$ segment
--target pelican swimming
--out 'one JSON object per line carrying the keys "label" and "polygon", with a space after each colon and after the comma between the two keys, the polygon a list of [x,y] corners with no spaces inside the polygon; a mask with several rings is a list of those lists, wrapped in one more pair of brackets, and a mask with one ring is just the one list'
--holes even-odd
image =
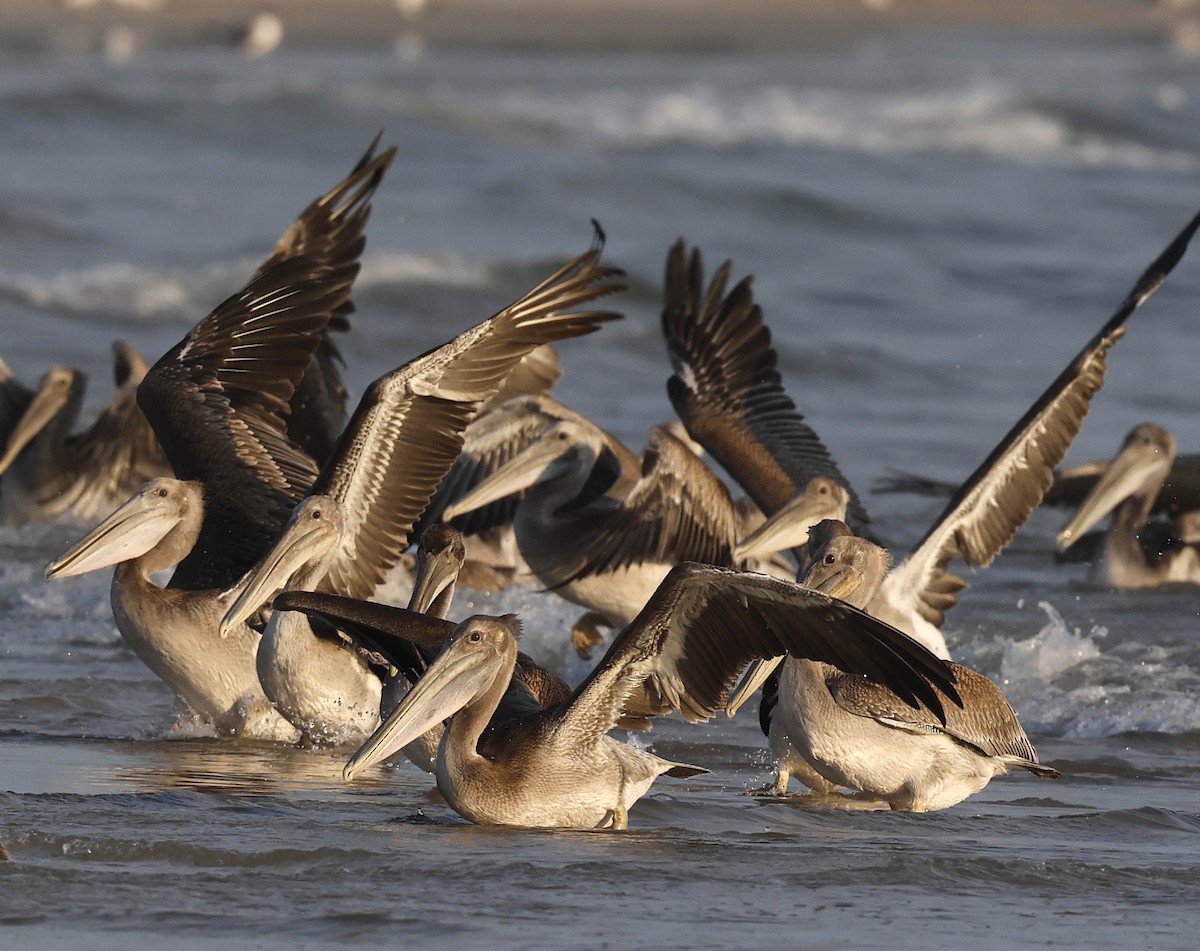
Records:
{"label": "pelican swimming", "polygon": [[[944,704],[945,716],[941,723],[926,710],[912,709],[885,687],[848,674],[832,664],[791,657],[784,660],[778,686],[778,705],[770,726],[773,750],[785,749],[772,793],[784,794],[792,771],[815,790],[828,793],[841,786],[856,789],[888,802],[892,809],[927,811],[947,808],[980,791],[994,776],[1022,767],[1042,778],[1058,778],[1057,771],[1040,763],[1037,754],[1001,691],[989,679],[961,665],[945,662],[953,672],[961,706]],[[867,605],[885,576],[891,558],[884,549],[855,535],[841,522],[821,524],[814,532],[815,551],[803,584],[859,607]],[[732,713],[779,659],[755,669],[729,705]]]}
{"label": "pelican swimming", "polygon": [[[1200,222],[1197,214],[1145,271],[1114,313],[968,477],[910,555],[884,579],[866,610],[912,635],[944,659],[950,656],[940,627],[966,581],[947,570],[957,557],[974,567],[986,567],[1007,544],[1045,494],[1105,375],[1107,351],[1125,334],[1124,322],[1160,285],[1182,257]],[[744,281],[722,299],[728,266],[720,268],[706,294],[702,294],[703,267],[696,251],[685,269],[683,244],[675,245],[668,267],[669,304],[663,319],[679,369],[672,381],[672,397],[694,437],[712,449],[753,498],[767,500],[763,508],[770,517],[784,502],[774,487],[792,448],[776,434],[800,432],[803,425],[790,400],[782,395],[769,337]],[[706,333],[726,343],[705,346]],[[751,341],[740,349],[735,341]]]}
{"label": "pelican swimming", "polygon": [[397,708],[346,765],[343,775],[347,780],[447,717],[451,718],[439,748],[436,775],[439,789],[453,809],[472,822],[536,827],[627,828],[629,810],[659,775],[693,776],[705,769],[668,760],[613,740],[608,734],[625,712],[679,713],[692,722],[710,718],[720,707],[733,681],[749,659],[790,653],[834,663],[892,686],[912,704],[928,704],[941,716],[940,690],[954,697],[953,681],[945,665],[904,635],[849,606],[789,582],[763,575],[687,563],[673,569],[634,621],[619,634],[598,666],[567,700],[548,709],[510,710],[505,719],[494,715],[503,700],[514,709],[512,675],[521,623],[513,616],[469,618],[459,624],[436,659]]}
{"label": "pelican swimming", "polygon": [[1195,548],[1186,541],[1192,535],[1188,513],[1180,513],[1176,520],[1185,526],[1182,543],[1162,548],[1149,557],[1142,536],[1153,531],[1147,521],[1176,456],[1176,440],[1172,434],[1154,423],[1143,423],[1133,429],[1126,437],[1118,454],[1108,465],[1075,514],[1057,535],[1057,544],[1061,550],[1066,550],[1111,511],[1113,518],[1092,568],[1092,578],[1099,583],[1126,589],[1155,587],[1174,582],[1200,584],[1200,564]]}
{"label": "pelican swimming", "polygon": [[170,468],[150,426],[136,403],[136,388],[148,369],[144,358],[128,344],[120,340],[113,345],[116,393],[93,424],[82,432],[72,433],[82,405],[87,378],[82,372],[62,365],[51,369],[42,378],[36,391],[27,395],[23,412],[9,423],[7,439],[0,452],[0,516],[7,524],[36,520],[50,521],[65,516],[86,522],[108,512],[151,478],[170,474]]}
{"label": "pelican swimming", "polygon": [[[452,340],[375,381],[363,396],[339,445],[301,502],[296,506],[275,545],[261,559],[222,623],[222,629],[238,627],[269,602],[280,588],[290,587],[363,598],[373,594],[408,545],[411,530],[463,446],[463,430],[523,356],[542,344],[592,332],[619,315],[613,312],[570,310],[621,288],[609,280],[620,272],[599,265],[601,235],[595,247],[564,266],[515,303]],[[316,635],[306,618],[291,611],[271,614],[258,655],[259,677],[267,694],[280,712],[314,741],[339,742],[369,734],[378,721],[380,683],[356,655]]]}
{"label": "pelican swimming", "polygon": [[[227,563],[194,560],[208,520],[221,509],[202,481],[159,477],[147,484],[77,544],[45,568],[48,579],[72,576],[116,564],[111,591],[114,618],[126,644],[195,712],[222,734],[280,740],[294,739],[297,731],[274,710],[260,687],[254,664],[260,635],[243,624],[227,638],[218,637],[218,623],[239,589]],[[274,267],[198,325],[210,333],[216,320],[253,330],[263,314],[272,322],[253,339],[260,348],[278,346],[282,336],[293,347],[295,334],[279,324],[324,326],[334,303],[343,296],[344,287],[303,257]],[[301,373],[316,344],[315,331],[308,351],[296,347],[295,374]],[[168,587],[159,587],[150,579],[154,573],[178,565]],[[188,340],[199,345],[203,335],[190,335],[177,351],[186,351]],[[226,536],[226,551],[236,552],[235,537]],[[158,364],[146,378],[154,386]]]}
{"label": "pelican swimming", "polygon": [[[244,625],[219,635],[219,622],[240,591],[240,579],[276,538],[288,514],[316,476],[316,463],[288,437],[305,408],[330,416],[320,399],[288,407],[306,373],[321,372],[313,356],[332,320],[346,313],[372,195],[394,155],[394,148],[373,156],[375,143],[342,183],[304,209],[251,283],[216,308],[153,366],[138,388],[138,400],[177,476],[150,483],[71,549],[46,567],[47,578],[65,577],[116,563],[112,589],[114,616],[124,641],[198,714],[212,723],[218,732],[272,739],[294,739],[297,731],[269,704],[256,673],[259,633]],[[152,583],[150,575],[172,565],[177,566],[166,588]],[[288,248],[302,248],[318,256],[287,256]],[[330,389],[327,376],[317,391]]]}

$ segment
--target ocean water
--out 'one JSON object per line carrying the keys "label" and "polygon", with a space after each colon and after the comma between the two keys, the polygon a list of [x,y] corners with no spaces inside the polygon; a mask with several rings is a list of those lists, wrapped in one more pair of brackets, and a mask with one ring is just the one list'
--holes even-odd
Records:
{"label": "ocean water", "polygon": [[[109,397],[109,343],[124,337],[154,360],[244,280],[298,210],[345,174],[379,128],[400,153],[377,197],[345,355],[352,390],[500,308],[590,241],[592,216],[607,229],[607,257],[629,273],[624,322],[564,347],[560,397],[640,449],[650,423],[671,417],[657,316],[664,253],[679,235],[755,278],[790,392],[864,497],[878,533],[901,555],[937,516],[942,501],[870,492],[892,466],[944,479],[963,479],[1113,310],[1142,269],[1200,206],[1200,65],[1167,30],[1129,34],[1058,28],[924,26],[843,34],[790,56],[696,50],[669,55],[436,48],[411,36],[358,49],[289,49],[255,62],[214,43],[148,48],[117,64],[98,51],[10,48],[0,67],[0,355],[29,384],[55,362],[88,370],[92,409]],[[769,778],[765,743],[750,712],[697,727],[666,720],[638,742],[713,771],[690,781],[663,780],[633,809],[627,834],[478,829],[455,817],[416,768],[376,769],[349,786],[339,779],[346,753],[224,742],[177,718],[172,696],[122,645],[109,611],[107,575],[46,584],[40,572],[86,525],[0,527],[0,845],[0,943],[7,947],[126,948],[142,940],[182,947],[462,946],[877,947],[1195,947],[1200,865],[1200,589],[1114,593],[1089,584],[1084,566],[1053,563],[1053,535],[1067,514],[1041,510],[989,570],[976,572],[944,627],[954,656],[1001,682],[1059,783],[1013,774],[944,813],[909,815],[748,796]],[[1200,253],[1132,320],[1069,461],[1111,456],[1127,429],[1148,418],[1175,432],[1184,451],[1197,450]],[[525,650],[574,679],[586,673],[566,644],[573,608],[526,588],[491,597],[461,593],[455,612],[519,610],[527,619]]]}

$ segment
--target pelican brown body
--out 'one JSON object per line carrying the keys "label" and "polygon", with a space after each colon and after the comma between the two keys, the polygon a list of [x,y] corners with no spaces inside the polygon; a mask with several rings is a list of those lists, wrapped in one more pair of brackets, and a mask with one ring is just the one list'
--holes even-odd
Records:
{"label": "pelican brown body", "polygon": [[[513,694],[524,689],[513,675],[520,624],[513,617],[472,617],[462,622],[401,704],[345,766],[347,780],[447,717],[452,717],[438,750],[437,785],[455,811],[474,822],[530,826],[625,828],[629,809],[660,774],[694,775],[703,769],[669,761],[613,740],[607,734],[631,708],[656,713],[676,711],[692,721],[705,720],[719,710],[737,674],[750,659],[790,653],[833,661],[892,686],[912,704],[926,704],[941,716],[940,696],[955,697],[952,675],[943,664],[902,633],[824,595],[769,576],[685,563],[673,569],[635,620],[620,633],[592,674],[563,702],[543,710]],[[502,701],[508,710],[497,719]]]}

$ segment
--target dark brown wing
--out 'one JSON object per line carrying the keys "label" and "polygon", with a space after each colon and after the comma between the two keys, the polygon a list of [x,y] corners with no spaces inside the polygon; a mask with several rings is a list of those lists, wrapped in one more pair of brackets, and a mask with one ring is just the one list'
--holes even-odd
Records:
{"label": "dark brown wing", "polygon": [[664,427],[655,426],[643,458],[642,476],[619,505],[594,522],[594,528],[580,544],[583,566],[566,581],[601,572],[612,571],[649,561],[674,564],[687,561],[731,567],[739,528],[737,511],[726,487],[702,460]]}
{"label": "dark brown wing", "polygon": [[[516,396],[500,403],[493,402],[466,427],[461,454],[440,483],[434,496],[413,533],[414,537],[420,537],[426,527],[440,521],[447,506],[463,497],[537,440],[548,427],[561,420],[582,418],[572,410],[547,395]],[[523,492],[479,508],[453,519],[452,525],[467,535],[511,523]]]}
{"label": "dark brown wing", "polygon": [[[272,253],[256,272],[256,277],[288,258],[305,256],[328,265],[334,277],[351,284],[358,275],[373,195],[397,152],[394,146],[376,155],[381,136],[377,136],[349,174],[333,188],[307,206],[278,241]],[[341,375],[342,358],[329,333],[348,331],[353,304],[348,298],[337,307],[308,368],[292,396],[287,425],[289,438],[320,463],[329,456],[345,423],[348,393]]]}
{"label": "dark brown wing", "polygon": [[17,379],[4,361],[0,358],[0,448],[7,443],[9,434],[21,419],[34,396],[35,391],[26,386]]}
{"label": "dark brown wing", "polygon": [[951,668],[903,633],[847,604],[797,584],[759,574],[685,563],[673,569],[635,620],[619,634],[593,673],[577,689],[568,708],[561,711],[563,722],[571,721],[582,738],[609,729],[623,713],[679,711],[688,720],[705,720],[721,709],[735,680],[751,660],[787,654],[825,662],[886,685],[909,705],[925,705],[938,717],[943,718],[942,696],[958,703]]}
{"label": "dark brown wing", "polygon": [[91,481],[101,480],[113,487],[112,495],[131,494],[152,478],[169,474],[172,470],[147,419],[137,403],[137,388],[149,369],[144,358],[124,340],[114,342],[114,377],[118,387],[114,397],[88,429],[68,438],[68,446],[75,458],[75,470]]}
{"label": "dark brown wing", "polygon": [[176,571],[172,585],[187,588],[225,587],[238,578],[270,549],[292,509],[316,477],[317,469],[311,458],[287,439],[284,419],[290,399],[335,308],[347,298],[350,286],[321,264],[304,257],[282,261],[220,305],[150,369],[137,390],[137,400],[178,478],[204,484],[205,516],[198,542]]}
{"label": "dark brown wing", "polygon": [[732,263],[726,261],[715,273],[705,292],[703,262],[698,248],[689,255],[682,238],[670,250],[667,261],[662,326],[675,372],[668,382],[668,395],[692,437],[706,448],[768,516],[775,513],[816,475],[832,478],[851,493],[848,522],[861,535],[868,520],[864,507],[814,430],[808,426],[783,387],[771,338],[760,307],[755,303],[749,276],[725,293]]}

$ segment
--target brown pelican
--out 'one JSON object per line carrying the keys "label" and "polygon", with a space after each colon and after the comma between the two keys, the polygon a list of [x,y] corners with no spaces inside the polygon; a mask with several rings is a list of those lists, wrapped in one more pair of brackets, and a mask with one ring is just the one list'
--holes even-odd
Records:
{"label": "brown pelican", "polygon": [[[1142,423],[1127,435],[1118,454],[1108,465],[1073,517],[1057,535],[1059,549],[1066,550],[1107,514],[1113,513],[1112,525],[1105,535],[1099,558],[1093,562],[1092,576],[1097,582],[1120,588],[1148,588],[1174,582],[1200,584],[1200,567],[1194,547],[1186,541],[1190,534],[1187,529],[1181,543],[1157,552],[1153,559],[1148,557],[1141,535],[1152,530],[1147,521],[1176,456],[1176,441],[1172,434],[1154,423]],[[1188,513],[1179,513],[1183,525],[1189,524]]]}
{"label": "brown pelican", "polygon": [[522,556],[541,584],[590,611],[573,628],[572,641],[583,656],[602,639],[595,626],[619,627],[631,622],[674,564],[684,561],[733,565],[732,549],[741,533],[737,511],[726,487],[693,451],[663,427],[654,427],[634,481],[630,481],[631,456],[605,432],[587,419],[574,415],[557,423],[444,512],[450,519],[515,493],[524,493],[513,519],[515,537]]}
{"label": "brown pelican", "polygon": [[[262,558],[222,623],[222,630],[243,624],[283,586],[362,598],[371,595],[408,546],[411,530],[462,447],[464,430],[483,402],[499,389],[512,367],[538,345],[592,332],[617,313],[569,310],[620,289],[606,282],[619,272],[599,265],[600,245],[561,268],[518,301],[453,340],[377,380],[364,395],[340,443],[305,497],[295,508],[275,546]],[[355,655],[316,635],[305,617],[288,611],[270,616],[257,659],[259,677],[268,696],[284,716],[313,740],[340,741],[369,733],[376,726],[380,701],[379,681]]]}
{"label": "brown pelican", "polygon": [[849,606],[789,582],[762,575],[686,563],[673,569],[635,620],[620,633],[594,671],[566,701],[548,709],[495,716],[501,701],[513,701],[512,675],[521,623],[514,617],[471,617],[459,624],[441,652],[405,699],[344,767],[347,780],[447,717],[451,718],[440,745],[436,772],[439,791],[459,814],[474,822],[538,827],[627,828],[629,809],[661,774],[688,777],[704,771],[617,742],[607,734],[629,709],[659,713],[677,711],[692,722],[708,719],[718,710],[737,674],[751,658],[791,654],[823,660],[889,685],[913,704],[929,704],[941,716],[941,690],[954,697],[948,668],[909,638]]}
{"label": "brown pelican", "polygon": [[[986,567],[1007,544],[1040,501],[1104,378],[1107,352],[1125,332],[1124,322],[1161,284],[1181,257],[1200,223],[1198,214],[1148,268],[1114,313],[960,487],[913,553],[886,577],[866,610],[912,635],[941,657],[949,657],[940,624],[966,582],[947,570],[957,557],[974,567]],[[777,508],[785,502],[769,489],[779,479],[782,466],[772,460],[787,457],[788,443],[777,449],[775,432],[794,432],[804,425],[778,385],[774,355],[758,308],[753,305],[745,280],[722,300],[728,266],[720,268],[706,294],[701,293],[703,268],[695,251],[685,271],[683,244],[674,246],[668,266],[669,304],[664,316],[672,350],[688,354],[671,383],[672,397],[696,439],[721,451],[730,461],[718,456],[751,496]],[[716,359],[705,346],[701,328],[726,339]],[[765,387],[744,367],[756,368],[772,384]],[[691,328],[678,314],[693,313],[699,329]],[[742,352],[734,342],[753,341]]]}
{"label": "brown pelican", "polygon": [[54,367],[44,375],[35,393],[29,395],[23,413],[12,421],[0,460],[3,490],[0,494],[0,516],[9,524],[35,520],[52,520],[65,516],[87,522],[111,510],[149,479],[170,473],[170,467],[136,401],[136,388],[147,371],[147,363],[135,349],[121,340],[113,345],[116,393],[94,423],[83,432],[71,433],[83,401],[86,379],[80,371],[64,366]]}
{"label": "brown pelican", "polygon": [[[116,564],[111,593],[116,623],[126,643],[183,701],[220,733],[269,739],[292,739],[297,731],[272,708],[258,682],[254,664],[259,635],[244,624],[225,640],[218,636],[218,621],[237,594],[237,572],[228,559],[215,564],[220,545],[213,545],[213,560],[194,559],[212,516],[222,514],[221,496],[199,480],[160,478],[150,482],[76,545],[46,567],[46,578],[66,577]],[[239,429],[241,458],[269,460],[264,447],[283,439],[281,421],[271,430],[266,408],[272,398],[286,400],[290,390],[277,396],[260,387],[260,377],[253,372],[255,349],[262,357],[290,346],[291,358],[272,365],[300,377],[333,308],[349,288],[305,257],[278,264],[212,313],[148,374],[142,386],[151,385],[157,397],[170,402],[161,409],[186,421],[187,399],[197,400],[201,409],[230,400],[237,378],[224,386],[221,371],[209,372],[210,388],[172,396],[162,377],[187,367],[180,356],[192,357],[195,368],[206,368],[239,333],[253,342],[236,347],[247,369],[251,394],[260,394],[261,433],[248,425]],[[168,587],[154,585],[150,575],[178,564]],[[234,533],[224,533],[225,549],[233,557],[241,539]],[[307,347],[297,344],[303,329],[308,328]]]}
{"label": "brown pelican", "polygon": [[[944,809],[981,790],[994,777],[1019,766],[1043,778],[1057,778],[1058,772],[1041,764],[1034,749],[1002,692],[987,678],[963,666],[949,663],[963,705],[944,704],[945,716],[941,723],[926,710],[911,709],[885,687],[849,674],[828,663],[788,657],[779,678],[777,708],[770,725],[772,748],[781,758],[773,793],[785,794],[790,771],[821,793],[848,786],[887,801],[892,808],[919,811]],[[891,563],[887,552],[865,539],[854,537],[843,523],[824,523],[814,531],[814,553],[803,584],[859,607],[870,604]],[[730,702],[731,713],[777,662],[778,658],[759,667]]]}
{"label": "brown pelican", "polygon": [[[138,400],[177,476],[152,482],[47,569],[47,577],[62,577],[117,563],[112,592],[115,619],[125,641],[178,695],[220,732],[268,738],[294,737],[296,730],[269,705],[254,668],[260,636],[246,625],[218,636],[219,621],[240,591],[239,580],[276,538],[289,512],[315,479],[317,464],[289,438],[287,412],[305,373],[322,371],[313,356],[331,322],[346,313],[371,198],[395,150],[374,156],[375,143],[343,183],[311,204],[284,235],[269,260],[244,289],[220,305],[151,368],[138,389]],[[178,565],[166,588],[153,584],[150,575],[173,564]],[[317,256],[287,256],[288,248],[303,248]],[[329,390],[330,378],[324,377],[320,389]]]}

